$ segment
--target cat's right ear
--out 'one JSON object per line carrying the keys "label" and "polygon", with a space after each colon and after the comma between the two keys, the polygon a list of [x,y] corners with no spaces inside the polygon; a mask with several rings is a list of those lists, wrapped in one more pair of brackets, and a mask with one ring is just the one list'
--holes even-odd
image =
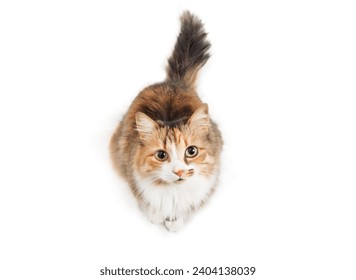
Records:
{"label": "cat's right ear", "polygon": [[158,124],[145,114],[141,112],[137,112],[135,116],[136,122],[136,128],[139,133],[139,136],[141,140],[145,142],[146,141],[152,136],[153,131],[157,129],[158,128]]}

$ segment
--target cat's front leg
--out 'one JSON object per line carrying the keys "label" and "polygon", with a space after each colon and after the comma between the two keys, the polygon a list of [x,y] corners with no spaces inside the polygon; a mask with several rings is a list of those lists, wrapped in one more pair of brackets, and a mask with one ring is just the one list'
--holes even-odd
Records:
{"label": "cat's front leg", "polygon": [[182,217],[177,217],[179,218],[171,219],[166,219],[165,221],[165,225],[168,230],[174,232],[176,232],[181,229],[184,223],[184,218]]}
{"label": "cat's front leg", "polygon": [[162,224],[165,220],[165,218],[163,214],[159,211],[150,207],[145,211],[149,220],[154,224]]}

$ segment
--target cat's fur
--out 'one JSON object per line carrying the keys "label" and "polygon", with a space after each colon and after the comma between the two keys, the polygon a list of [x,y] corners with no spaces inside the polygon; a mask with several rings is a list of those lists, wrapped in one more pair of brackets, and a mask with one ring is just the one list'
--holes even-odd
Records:
{"label": "cat's fur", "polygon": [[208,107],[198,96],[195,90],[195,83],[198,71],[208,61],[210,44],[206,39],[207,35],[200,20],[189,12],[184,12],[181,18],[181,29],[172,56],[168,59],[167,78],[164,82],[149,86],[139,93],[129,108],[112,137],[110,145],[111,155],[114,166],[127,180],[141,208],[153,223],[164,223],[169,230],[176,231],[181,227],[185,218],[194,210],[201,206],[213,192],[217,183],[222,145],[222,140],[220,132],[217,126],[208,115]]}

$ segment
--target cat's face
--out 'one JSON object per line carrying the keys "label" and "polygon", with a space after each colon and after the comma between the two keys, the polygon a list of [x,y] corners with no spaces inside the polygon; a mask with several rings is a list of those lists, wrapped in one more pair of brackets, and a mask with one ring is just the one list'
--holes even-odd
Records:
{"label": "cat's face", "polygon": [[179,127],[173,128],[164,127],[160,126],[146,115],[142,113],[136,113],[136,120],[137,128],[142,145],[138,148],[135,159],[135,164],[134,168],[141,177],[149,178],[158,185],[180,184],[190,179],[195,176],[210,176],[213,169],[214,158],[209,153],[210,144],[208,136],[209,128],[209,118],[207,112],[207,106],[204,104],[195,112],[185,125]]}

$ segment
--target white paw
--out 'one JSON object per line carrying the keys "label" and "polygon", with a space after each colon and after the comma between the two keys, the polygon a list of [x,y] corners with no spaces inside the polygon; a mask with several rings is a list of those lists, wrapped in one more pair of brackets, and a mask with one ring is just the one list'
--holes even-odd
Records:
{"label": "white paw", "polygon": [[182,217],[179,218],[173,221],[167,220],[165,220],[165,225],[169,231],[175,232],[182,228],[184,222]]}
{"label": "white paw", "polygon": [[156,212],[157,211],[152,210],[148,210],[147,213],[148,219],[154,224],[160,224],[164,222],[165,220],[165,219],[161,214]]}

